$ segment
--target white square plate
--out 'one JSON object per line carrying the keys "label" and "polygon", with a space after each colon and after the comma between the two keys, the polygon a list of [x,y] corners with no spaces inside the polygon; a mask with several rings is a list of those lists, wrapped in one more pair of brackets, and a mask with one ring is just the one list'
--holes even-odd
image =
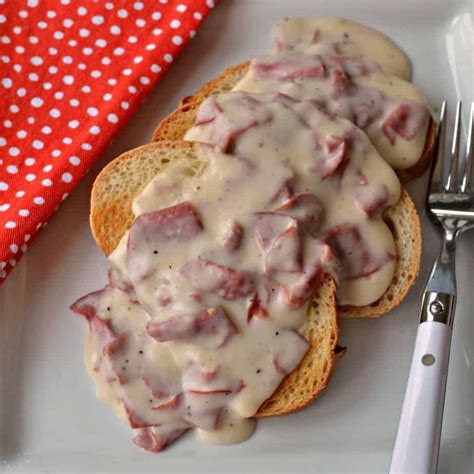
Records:
{"label": "white square plate", "polygon": [[[324,394],[311,407],[294,415],[262,421],[254,437],[240,445],[224,447],[203,446],[191,436],[185,436],[164,453],[155,455],[138,450],[130,441],[130,430],[94,398],[92,384],[84,371],[82,356],[84,322],[68,311],[68,305],[79,296],[104,285],[107,261],[93,242],[88,225],[89,196],[92,180],[105,163],[125,150],[147,142],[157,121],[172,109],[180,97],[191,93],[227,66],[246,59],[270,45],[268,33],[274,21],[283,16],[339,15],[354,19],[387,33],[408,53],[414,64],[414,82],[421,87],[433,106],[448,98],[451,112],[458,96],[467,103],[473,99],[472,41],[474,37],[472,4],[448,1],[319,0],[222,0],[201,30],[144,105],[54,217],[0,291],[1,379],[0,471],[9,472],[318,472],[386,472],[389,464],[413,348],[421,290],[438,245],[438,237],[422,211],[424,246],[421,276],[401,307],[381,319],[342,322],[341,341],[349,350]],[[440,472],[473,472],[473,390],[474,293],[472,287],[474,263],[474,235],[463,235],[458,246],[458,304],[451,355],[440,459]],[[421,210],[427,177],[412,182],[408,187]]]}

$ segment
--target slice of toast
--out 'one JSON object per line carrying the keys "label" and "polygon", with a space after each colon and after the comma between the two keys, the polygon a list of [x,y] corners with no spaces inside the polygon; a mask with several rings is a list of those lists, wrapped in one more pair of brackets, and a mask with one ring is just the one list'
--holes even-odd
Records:
{"label": "slice of toast", "polygon": [[[228,68],[217,78],[209,82],[195,94],[182,99],[178,108],[160,122],[153,133],[152,141],[167,140],[178,140],[183,139],[186,131],[194,125],[195,116],[200,104],[209,96],[231,91],[234,87],[243,77],[247,72],[251,62],[247,61]],[[429,164],[431,159],[435,139],[436,125],[434,121],[430,120],[428,127],[424,150],[421,157],[412,167],[402,170],[396,170],[399,177],[402,182],[406,182],[419,176],[425,171]]]}
{"label": "slice of toast", "polygon": [[[177,142],[163,142],[145,145],[125,153],[107,165],[96,179],[92,189],[90,221],[93,235],[99,245],[107,255],[111,253],[134,220],[131,204],[133,199],[155,175],[162,171],[172,162],[180,159],[187,165],[190,175],[199,175],[207,164],[199,159],[195,151],[199,144],[182,141]],[[332,278],[327,275],[322,284],[316,291],[308,310],[308,317],[302,332],[310,344],[310,348],[296,369],[285,377],[273,395],[263,403],[255,416],[264,417],[287,414],[303,408],[313,401],[326,386],[335,366],[346,350],[337,346],[338,328],[335,298],[336,287]]]}
{"label": "slice of toast", "polygon": [[[107,165],[95,180],[92,191],[90,223],[93,235],[98,245],[107,255],[111,253],[132,224],[134,217],[131,204],[134,197],[161,171],[172,161],[183,160],[192,176],[199,174],[206,164],[197,159],[193,151],[195,144],[191,142],[179,141],[162,141],[140,147],[125,153]],[[401,303],[414,282],[419,270],[421,254],[421,234],[419,218],[415,206],[407,192],[403,189],[401,198],[397,204],[386,211],[384,217],[394,236],[397,254],[394,277],[390,286],[384,295],[378,300],[370,305],[360,307],[346,306],[340,307],[339,314],[341,318],[364,317],[373,317],[383,315]]]}

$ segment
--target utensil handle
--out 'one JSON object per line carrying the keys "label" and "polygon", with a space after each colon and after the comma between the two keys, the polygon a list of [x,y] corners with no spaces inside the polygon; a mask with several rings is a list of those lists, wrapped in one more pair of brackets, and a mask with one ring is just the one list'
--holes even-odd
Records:
{"label": "utensil handle", "polygon": [[430,321],[421,323],[418,327],[413,357],[392,459],[389,473],[423,473],[430,474],[436,472],[446,387],[451,337],[452,330],[450,326],[440,322]]}

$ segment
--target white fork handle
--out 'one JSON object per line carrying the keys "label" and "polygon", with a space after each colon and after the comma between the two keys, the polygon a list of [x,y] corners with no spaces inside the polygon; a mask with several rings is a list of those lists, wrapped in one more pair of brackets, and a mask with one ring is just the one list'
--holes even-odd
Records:
{"label": "white fork handle", "polygon": [[439,322],[430,321],[421,323],[418,328],[414,352],[391,464],[389,473],[416,473],[431,474],[436,472],[443,414],[451,337],[452,330],[449,325]]}

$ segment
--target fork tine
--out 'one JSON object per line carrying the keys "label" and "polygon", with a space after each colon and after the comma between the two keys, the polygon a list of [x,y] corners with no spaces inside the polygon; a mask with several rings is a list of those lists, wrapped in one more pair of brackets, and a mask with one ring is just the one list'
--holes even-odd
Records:
{"label": "fork tine", "polygon": [[446,141],[447,104],[444,100],[441,107],[439,119],[439,123],[436,137],[431,176],[430,178],[429,193],[430,194],[438,193],[443,191],[441,184],[442,174],[442,166]]}
{"label": "fork tine", "polygon": [[457,183],[458,167],[460,143],[461,121],[461,108],[462,104],[461,101],[457,101],[456,114],[454,127],[452,148],[451,151],[449,173],[446,181],[445,188],[446,192],[456,192],[457,188]]}
{"label": "fork tine", "polygon": [[465,169],[460,189],[460,192],[464,193],[470,191],[471,187],[472,171],[473,160],[474,150],[474,136],[473,138],[474,130],[474,102],[472,102],[471,105],[469,125],[467,142],[466,147],[466,152]]}

